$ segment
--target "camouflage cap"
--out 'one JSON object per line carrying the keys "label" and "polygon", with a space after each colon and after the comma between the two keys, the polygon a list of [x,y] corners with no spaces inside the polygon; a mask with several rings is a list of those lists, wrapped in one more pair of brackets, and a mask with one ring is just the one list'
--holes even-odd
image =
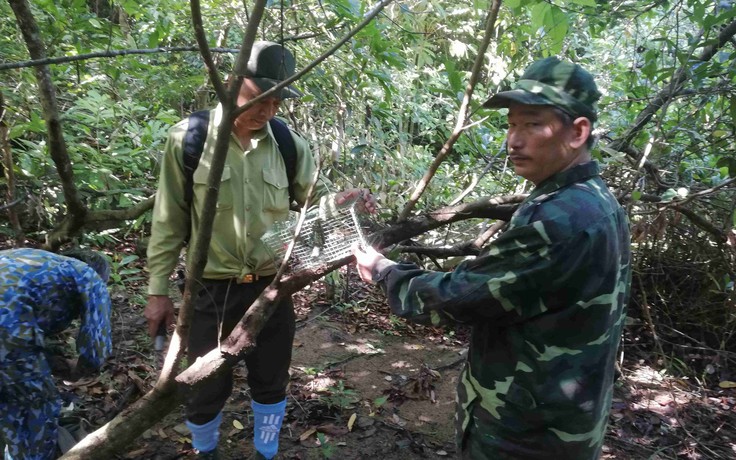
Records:
{"label": "camouflage cap", "polygon": [[597,116],[595,103],[601,95],[591,74],[578,65],[562,61],[555,57],[550,57],[535,62],[525,71],[521,78],[516,84],[513,90],[497,93],[486,101],[482,106],[489,108],[507,108],[513,102],[528,105],[549,105],[557,107],[573,116],[581,116],[586,117],[593,121],[597,120]]}

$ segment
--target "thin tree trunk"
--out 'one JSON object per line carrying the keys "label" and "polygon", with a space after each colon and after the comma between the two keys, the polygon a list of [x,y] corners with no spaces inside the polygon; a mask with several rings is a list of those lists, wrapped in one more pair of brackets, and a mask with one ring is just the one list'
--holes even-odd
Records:
{"label": "thin tree trunk", "polygon": [[[67,209],[70,216],[69,229],[70,233],[74,234],[82,227],[87,210],[86,206],[81,201],[74,183],[74,177],[64,138],[55,91],[50,70],[48,65],[34,67],[36,75],[40,98],[48,133],[49,151],[60,178]],[[46,59],[45,50],[38,27],[28,4],[25,0],[9,0],[10,5],[13,10],[30,55],[34,59]],[[47,239],[46,245],[53,250],[58,248],[62,242]]]}
{"label": "thin tree trunk", "polygon": [[399,221],[406,220],[430,182],[440,165],[452,151],[452,149],[455,143],[467,128],[468,108],[485,59],[485,53],[489,45],[501,4],[501,0],[493,0],[490,6],[484,36],[478,48],[478,52],[458,115],[457,122],[455,127],[450,137],[445,143],[425,174],[416,187],[399,216]]}

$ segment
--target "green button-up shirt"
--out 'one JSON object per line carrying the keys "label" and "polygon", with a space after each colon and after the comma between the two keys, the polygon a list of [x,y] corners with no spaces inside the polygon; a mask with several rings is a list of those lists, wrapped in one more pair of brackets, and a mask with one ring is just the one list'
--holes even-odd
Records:
{"label": "green button-up shirt", "polygon": [[490,245],[487,254],[461,264],[451,273],[427,272],[409,264],[392,265],[380,271],[375,278],[387,293],[389,304],[397,315],[438,324],[448,319],[473,325],[467,365],[458,384],[457,440],[466,454],[475,459],[597,459],[603,440],[611,400],[614,365],[630,289],[630,241],[627,217],[602,180],[596,162],[588,162],[557,174],[540,184],[522,204],[511,219],[508,230]]}
{"label": "green button-up shirt", "polygon": [[[264,128],[255,134],[249,145],[242,147],[236,136],[231,134],[225,167],[222,176],[208,258],[203,277],[209,279],[224,279],[243,276],[247,274],[270,275],[277,272],[272,251],[259,239],[275,221],[287,219],[289,207],[288,181],[284,162],[268,123]],[[191,206],[185,201],[185,181],[182,148],[188,125],[187,119],[181,121],[170,130],[161,163],[161,171],[153,214],[152,233],[148,247],[149,295],[168,295],[168,279],[177,262],[181,248],[190,227],[192,241],[196,238],[203,209],[206,185],[215,146],[218,128],[222,120],[222,107],[211,110],[206,139],[198,166],[193,176],[193,196]],[[317,167],[307,142],[297,135],[293,135],[297,154],[296,174],[293,186],[295,197],[300,203],[304,202]],[[315,194],[318,199],[327,196],[329,183],[321,177],[316,186]]]}

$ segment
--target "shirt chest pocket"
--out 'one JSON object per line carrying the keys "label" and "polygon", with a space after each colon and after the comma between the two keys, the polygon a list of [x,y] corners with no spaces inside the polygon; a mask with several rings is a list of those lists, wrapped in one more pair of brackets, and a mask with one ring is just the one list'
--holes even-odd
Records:
{"label": "shirt chest pocket", "polygon": [[270,168],[263,170],[263,180],[265,185],[263,192],[263,208],[265,211],[278,212],[283,212],[288,211],[289,206],[288,183],[285,171],[281,168]]}
{"label": "shirt chest pocket", "polygon": [[[231,172],[229,166],[225,166],[220,180],[220,184],[217,202],[217,211],[233,208],[233,194],[231,176]],[[209,169],[202,168],[198,168],[193,175],[193,201],[202,209],[204,204],[205,196],[207,189],[207,182],[209,173]]]}

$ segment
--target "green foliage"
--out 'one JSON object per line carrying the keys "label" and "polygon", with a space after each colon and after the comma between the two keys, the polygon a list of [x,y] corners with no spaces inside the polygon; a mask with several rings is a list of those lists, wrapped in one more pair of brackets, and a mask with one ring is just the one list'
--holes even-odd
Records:
{"label": "green foliage", "polygon": [[321,447],[321,452],[324,458],[328,459],[333,458],[335,454],[335,450],[334,445],[329,442],[326,436],[323,433],[319,432],[317,434],[317,438]]}
{"label": "green foliage", "polygon": [[327,395],[320,398],[329,408],[337,408],[341,410],[352,408],[355,403],[360,399],[356,391],[345,387],[345,383],[343,380],[339,380],[336,385],[327,388]]}

